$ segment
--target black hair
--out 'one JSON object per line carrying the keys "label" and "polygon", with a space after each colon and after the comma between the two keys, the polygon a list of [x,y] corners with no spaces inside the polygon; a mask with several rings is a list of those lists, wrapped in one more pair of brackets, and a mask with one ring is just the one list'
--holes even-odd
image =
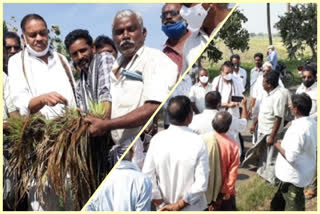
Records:
{"label": "black hair", "polygon": [[291,100],[292,98],[292,106],[297,108],[301,115],[305,116],[309,116],[312,106],[312,101],[310,97],[305,93],[301,93],[303,94],[296,94],[292,95]]}
{"label": "black hair", "polygon": [[228,67],[232,69],[233,71],[233,65],[231,61],[226,61],[221,65],[220,70],[221,71],[223,71],[224,67]]}
{"label": "black hair", "polygon": [[175,124],[183,124],[190,113],[191,111],[191,102],[189,98],[185,96],[177,96],[170,99],[169,102],[167,109],[169,117],[170,123]]}
{"label": "black hair", "polygon": [[9,31],[9,32],[4,33],[3,39],[4,41],[4,47],[6,46],[6,42],[5,40],[9,38],[13,39],[17,39],[15,40],[17,41],[19,46],[21,46],[21,43],[20,38],[17,33]]}
{"label": "black hair", "polygon": [[20,25],[21,28],[23,33],[25,32],[25,26],[27,23],[28,22],[31,20],[41,20],[45,25],[47,29],[47,24],[45,20],[40,15],[36,14],[29,14],[25,16],[24,17],[21,22]]}
{"label": "black hair", "polygon": [[232,122],[232,116],[229,112],[225,111],[221,112],[218,112],[212,122],[212,126],[216,132],[221,133],[226,133],[229,129]]}
{"label": "black hair", "polygon": [[240,55],[236,54],[234,54],[230,57],[230,61],[232,61],[233,58],[235,58],[239,60],[240,60]]}
{"label": "black hair", "polygon": [[106,45],[111,45],[113,49],[114,49],[117,54],[118,52],[112,39],[107,36],[103,35],[101,35],[97,37],[94,43],[95,48],[98,49],[102,48]]}
{"label": "black hair", "polygon": [[217,109],[218,106],[221,102],[221,96],[219,92],[217,91],[212,91],[208,92],[205,96],[205,104],[206,108],[211,109]]}
{"label": "black hair", "polygon": [[254,56],[254,60],[257,56],[258,57],[262,60],[263,60],[263,54],[261,53],[255,53]]}
{"label": "black hair", "polygon": [[279,80],[279,74],[277,72],[274,71],[268,72],[262,76],[266,79],[266,82],[272,86],[274,88],[276,88],[278,86]]}
{"label": "black hair", "polygon": [[70,47],[76,40],[81,39],[85,39],[87,44],[90,46],[92,46],[93,42],[93,40],[88,31],[86,30],[80,29],[76,29],[69,33],[68,34],[66,37],[64,42],[67,50],[69,54],[69,49]]}
{"label": "black hair", "polygon": [[317,65],[313,63],[306,63],[303,67],[302,73],[304,71],[310,71],[314,77],[317,77]]}

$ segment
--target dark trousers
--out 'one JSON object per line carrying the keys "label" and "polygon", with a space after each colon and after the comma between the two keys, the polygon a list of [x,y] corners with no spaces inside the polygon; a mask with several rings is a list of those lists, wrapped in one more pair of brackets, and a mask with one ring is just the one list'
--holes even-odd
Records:
{"label": "dark trousers", "polygon": [[229,199],[227,200],[223,200],[221,199],[220,203],[222,203],[218,205],[215,210],[218,211],[236,211],[236,204],[235,195],[231,195]]}
{"label": "dark trousers", "polygon": [[297,187],[294,185],[290,183],[280,182],[279,188],[271,202],[270,210],[273,211],[305,211],[305,198],[303,188]]}

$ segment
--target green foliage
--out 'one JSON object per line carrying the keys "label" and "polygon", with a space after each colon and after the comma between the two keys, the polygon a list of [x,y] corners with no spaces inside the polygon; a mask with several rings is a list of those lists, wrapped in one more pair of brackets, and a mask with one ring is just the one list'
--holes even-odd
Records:
{"label": "green foliage", "polygon": [[282,40],[288,51],[288,57],[291,59],[303,56],[307,45],[310,47],[312,52],[312,58],[316,60],[317,52],[317,5],[314,3],[310,3],[306,4],[298,4],[290,8],[290,12],[285,13],[285,15],[278,17],[281,19],[274,26],[279,30]]}
{"label": "green foliage", "polygon": [[8,32],[8,28],[6,22],[7,21],[3,21],[3,33],[4,33]]}
{"label": "green foliage", "polygon": [[[231,52],[232,54],[233,50],[239,50],[242,52],[247,51],[249,48],[249,35],[248,31],[244,28],[242,27],[243,23],[247,22],[248,19],[246,17],[240,10],[235,10],[220,30],[217,35],[215,39],[215,40],[220,39],[221,39]],[[216,46],[214,41],[212,41],[208,46],[205,52],[203,53],[206,53],[208,58],[211,62],[216,62],[222,59],[223,54]]]}

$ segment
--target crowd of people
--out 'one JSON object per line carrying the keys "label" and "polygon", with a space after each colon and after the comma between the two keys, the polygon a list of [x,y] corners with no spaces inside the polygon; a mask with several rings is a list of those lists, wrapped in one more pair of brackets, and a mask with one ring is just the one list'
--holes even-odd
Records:
{"label": "crowd of people", "polygon": [[[36,113],[40,113],[48,119],[53,119],[62,115],[66,107],[71,108],[78,108],[81,114],[89,125],[88,129],[92,136],[103,135],[111,131],[111,140],[115,143],[109,153],[110,166],[113,166],[123,154],[144,125],[166,97],[177,81],[184,72],[192,63],[230,11],[228,4],[212,3],[168,3],[163,6],[161,13],[162,29],[168,38],[162,51],[144,45],[148,30],[144,27],[142,15],[134,11],[126,9],[117,12],[111,25],[112,39],[105,36],[99,36],[94,40],[87,29],[76,29],[68,33],[64,41],[66,50],[72,61],[72,67],[67,58],[55,50],[50,41],[48,27],[44,18],[37,14],[27,14],[20,23],[22,44],[18,35],[13,32],[4,33],[3,44],[4,49],[3,70],[4,102],[3,101],[4,129],[7,125],[6,118],[18,115],[30,115]],[[39,210],[59,210],[59,200],[49,181],[46,188],[45,198],[40,199],[35,190],[37,185],[35,180],[29,185],[27,201],[27,205],[21,204],[16,207],[12,204],[13,191],[12,186],[13,178],[7,176],[4,172],[4,210],[20,209]],[[129,158],[132,162],[124,164],[122,168],[139,171],[143,166],[145,156],[143,140],[139,138],[136,142]],[[91,102],[101,103],[107,111],[102,120],[88,115]],[[138,173],[131,172],[134,183],[140,176],[141,182],[141,188],[136,189],[138,195],[143,188],[149,192],[151,185],[146,178]],[[130,204],[137,204],[132,197],[132,203],[127,202],[126,206],[119,201],[119,207],[114,209],[125,210]],[[6,149],[11,146],[4,141],[4,160],[11,158]],[[120,195],[110,195],[105,200],[112,198],[112,204]],[[75,80],[73,70],[77,72],[79,79]],[[4,167],[5,173],[8,162],[4,161]],[[123,181],[129,182],[129,174]],[[72,204],[64,208],[72,210]],[[144,207],[143,202],[138,207]]]}

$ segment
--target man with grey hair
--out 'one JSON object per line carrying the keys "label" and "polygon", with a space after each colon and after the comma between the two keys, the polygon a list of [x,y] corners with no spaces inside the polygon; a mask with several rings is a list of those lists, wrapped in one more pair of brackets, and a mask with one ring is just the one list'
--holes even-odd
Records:
{"label": "man with grey hair", "polygon": [[131,148],[124,157],[117,167],[112,173],[106,182],[102,184],[102,186],[94,196],[85,209],[87,211],[151,211],[151,203],[152,189],[151,180],[145,175],[141,172],[137,165],[131,162],[134,154],[132,147]]}
{"label": "man with grey hair", "polygon": [[[89,117],[85,120],[90,123],[89,130],[93,135],[100,135],[111,130],[112,137],[116,145],[122,147],[124,151],[134,139],[139,132],[141,128],[149,119],[154,112],[170,91],[176,82],[178,73],[178,67],[172,60],[159,50],[147,47],[144,44],[147,32],[143,25],[142,17],[137,13],[131,10],[121,10],[116,15],[113,21],[112,28],[112,33],[115,44],[121,55],[114,64],[111,74],[111,84],[112,106],[111,119],[102,120],[97,118]],[[144,158],[142,142],[139,138],[135,144],[133,162],[135,162],[142,168]],[[120,158],[121,154],[116,158]]]}

